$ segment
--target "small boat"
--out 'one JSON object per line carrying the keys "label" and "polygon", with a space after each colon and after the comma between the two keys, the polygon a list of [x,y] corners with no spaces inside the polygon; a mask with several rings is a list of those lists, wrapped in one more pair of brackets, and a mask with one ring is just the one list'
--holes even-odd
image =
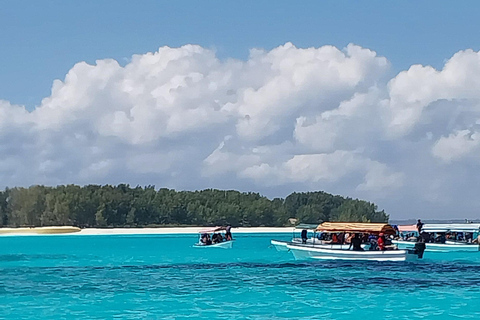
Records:
{"label": "small boat", "polygon": [[[416,245],[413,249],[408,249],[374,250],[351,250],[344,245],[339,245],[333,244],[331,247],[314,245],[289,243],[285,247],[294,254],[295,259],[333,260],[377,261],[403,261],[417,259],[423,257],[424,244],[420,243]],[[326,233],[342,233],[346,232],[358,234],[395,235],[396,231],[391,225],[382,223],[351,223],[325,222],[318,226],[316,230]]]}
{"label": "small boat", "polygon": [[[227,249],[232,248],[234,240],[231,237],[230,226],[226,227],[216,227],[211,229],[207,229],[199,231],[199,241],[193,245],[194,248],[218,248]],[[226,233],[223,236],[222,232]],[[212,236],[209,235],[212,234]]]}
{"label": "small boat", "polygon": [[[430,240],[426,242],[426,251],[435,252],[479,252],[480,250],[479,238],[480,232],[480,224],[466,223],[468,224],[425,224],[422,229],[422,234],[425,232]],[[401,249],[412,249],[416,243],[412,241],[399,239],[391,241]],[[400,232],[412,232],[418,237],[418,232],[414,226],[398,226]],[[470,235],[467,240],[466,235]],[[412,238],[416,239],[417,237]]]}

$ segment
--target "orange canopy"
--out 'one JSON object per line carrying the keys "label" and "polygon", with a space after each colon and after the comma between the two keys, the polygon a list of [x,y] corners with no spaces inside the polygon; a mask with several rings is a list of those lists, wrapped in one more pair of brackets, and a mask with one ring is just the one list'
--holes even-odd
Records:
{"label": "orange canopy", "polygon": [[396,231],[391,225],[383,223],[360,223],[338,222],[324,222],[318,226],[316,230],[322,232],[347,232],[370,233],[383,233],[387,235],[396,234]]}

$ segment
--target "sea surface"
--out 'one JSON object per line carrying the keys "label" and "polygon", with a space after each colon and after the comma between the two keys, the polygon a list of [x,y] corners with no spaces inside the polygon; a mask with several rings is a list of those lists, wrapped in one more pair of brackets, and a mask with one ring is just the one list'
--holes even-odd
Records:
{"label": "sea surface", "polygon": [[197,235],[102,235],[0,236],[0,319],[270,319],[480,319],[480,253],[425,253],[425,259],[419,262],[317,262],[295,261],[290,253],[277,251],[270,246],[270,239],[288,240],[291,234],[233,234],[236,239],[232,249],[200,249],[191,247],[197,240]]}

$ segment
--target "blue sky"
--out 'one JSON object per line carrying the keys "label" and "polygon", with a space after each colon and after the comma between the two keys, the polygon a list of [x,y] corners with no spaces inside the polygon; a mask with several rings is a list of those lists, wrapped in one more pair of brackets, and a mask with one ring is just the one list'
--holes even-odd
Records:
{"label": "blue sky", "polygon": [[433,65],[438,68],[457,51],[468,48],[479,50],[478,32],[480,25],[478,11],[480,4],[476,1],[234,1],[2,1],[0,13],[0,98],[25,105],[30,109],[39,104],[42,98],[50,94],[51,84],[54,79],[63,79],[66,73],[76,62],[83,61],[94,63],[96,59],[113,58],[121,62],[132,55],[153,51],[164,45],[175,47],[187,44],[196,44],[216,50],[219,57],[246,59],[250,48],[264,48],[268,50],[290,41],[299,47],[321,46],[328,44],[342,48],[351,42],[376,51],[380,55],[388,57],[395,71],[402,70],[413,64]]}
{"label": "blue sky", "polygon": [[215,188],[259,192],[270,197],[284,197],[292,192],[320,190],[373,201],[394,218],[479,218],[480,152],[480,72],[478,1],[82,1],[3,1],[0,12],[0,187],[70,184],[110,184],[153,185],[184,190]]}

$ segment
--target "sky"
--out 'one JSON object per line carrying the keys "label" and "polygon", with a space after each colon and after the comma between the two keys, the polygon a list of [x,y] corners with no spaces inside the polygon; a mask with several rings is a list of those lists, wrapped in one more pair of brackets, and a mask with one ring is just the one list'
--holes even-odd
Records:
{"label": "sky", "polygon": [[394,219],[470,219],[479,218],[480,92],[479,4],[475,1],[140,1],[7,1],[0,8],[0,187],[70,184],[110,184],[151,185],[186,190],[212,188],[259,192],[269,197],[284,197],[293,192],[319,190],[374,202]]}

